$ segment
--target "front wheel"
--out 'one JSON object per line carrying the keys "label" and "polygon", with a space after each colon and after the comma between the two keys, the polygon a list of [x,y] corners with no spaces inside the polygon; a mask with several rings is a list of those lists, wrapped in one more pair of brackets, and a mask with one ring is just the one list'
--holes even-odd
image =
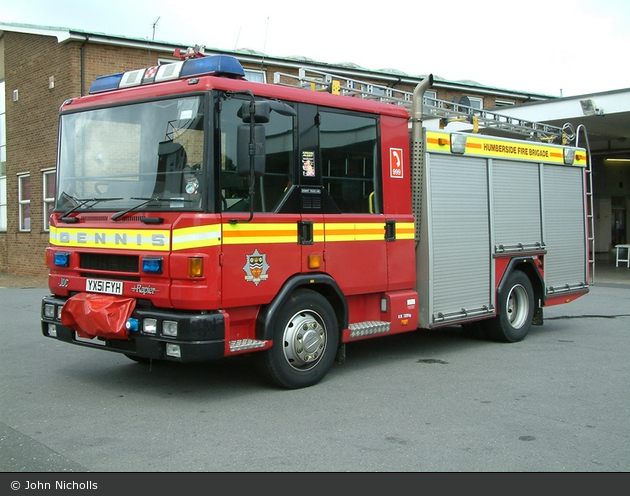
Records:
{"label": "front wheel", "polygon": [[515,271],[510,274],[498,296],[498,316],[488,323],[487,331],[490,338],[501,342],[518,342],[525,338],[528,333],[532,323],[534,312],[534,295],[532,286],[528,277],[522,271]]}
{"label": "front wheel", "polygon": [[282,306],[273,322],[273,346],[266,351],[254,354],[259,369],[267,380],[278,386],[289,389],[303,388],[316,384],[326,375],[332,366],[336,353],[339,337],[338,323],[334,312],[328,300],[318,293],[311,290],[301,289],[294,292]]}

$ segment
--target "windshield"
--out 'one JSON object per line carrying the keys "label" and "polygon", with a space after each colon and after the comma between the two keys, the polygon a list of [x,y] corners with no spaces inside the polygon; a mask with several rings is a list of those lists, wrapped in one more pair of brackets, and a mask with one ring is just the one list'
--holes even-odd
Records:
{"label": "windshield", "polygon": [[204,149],[204,122],[201,96],[181,98],[92,110],[62,115],[60,123],[60,145],[56,211],[111,210],[131,209],[135,210],[199,210],[202,206],[202,195],[204,191],[203,159]]}

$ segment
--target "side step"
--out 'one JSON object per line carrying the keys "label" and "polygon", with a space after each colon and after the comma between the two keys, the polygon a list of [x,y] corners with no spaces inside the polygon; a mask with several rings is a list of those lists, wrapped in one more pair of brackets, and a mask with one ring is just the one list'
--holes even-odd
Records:
{"label": "side step", "polygon": [[230,353],[235,353],[247,350],[255,349],[260,348],[264,348],[268,341],[262,340],[246,339],[229,341]]}
{"label": "side step", "polygon": [[389,333],[391,324],[390,322],[384,321],[367,321],[363,322],[355,323],[349,325],[351,339],[355,338],[364,337],[369,335],[382,334]]}

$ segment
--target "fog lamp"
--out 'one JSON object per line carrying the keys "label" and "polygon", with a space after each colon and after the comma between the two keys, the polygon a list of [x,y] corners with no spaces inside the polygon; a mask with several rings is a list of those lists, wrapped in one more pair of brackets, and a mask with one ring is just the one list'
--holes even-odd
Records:
{"label": "fog lamp", "polygon": [[48,336],[53,337],[57,337],[57,332],[56,325],[54,324],[48,324]]}
{"label": "fog lamp", "polygon": [[166,355],[169,356],[177,358],[181,358],[181,350],[179,345],[170,343],[166,343]]}

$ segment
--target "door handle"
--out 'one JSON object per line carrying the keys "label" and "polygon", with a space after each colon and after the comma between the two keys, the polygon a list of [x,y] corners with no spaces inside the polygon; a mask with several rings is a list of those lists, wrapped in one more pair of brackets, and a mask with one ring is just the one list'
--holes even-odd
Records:
{"label": "door handle", "polygon": [[314,241],[313,240],[313,221],[309,220],[302,220],[298,222],[298,244],[305,245],[312,245]]}

